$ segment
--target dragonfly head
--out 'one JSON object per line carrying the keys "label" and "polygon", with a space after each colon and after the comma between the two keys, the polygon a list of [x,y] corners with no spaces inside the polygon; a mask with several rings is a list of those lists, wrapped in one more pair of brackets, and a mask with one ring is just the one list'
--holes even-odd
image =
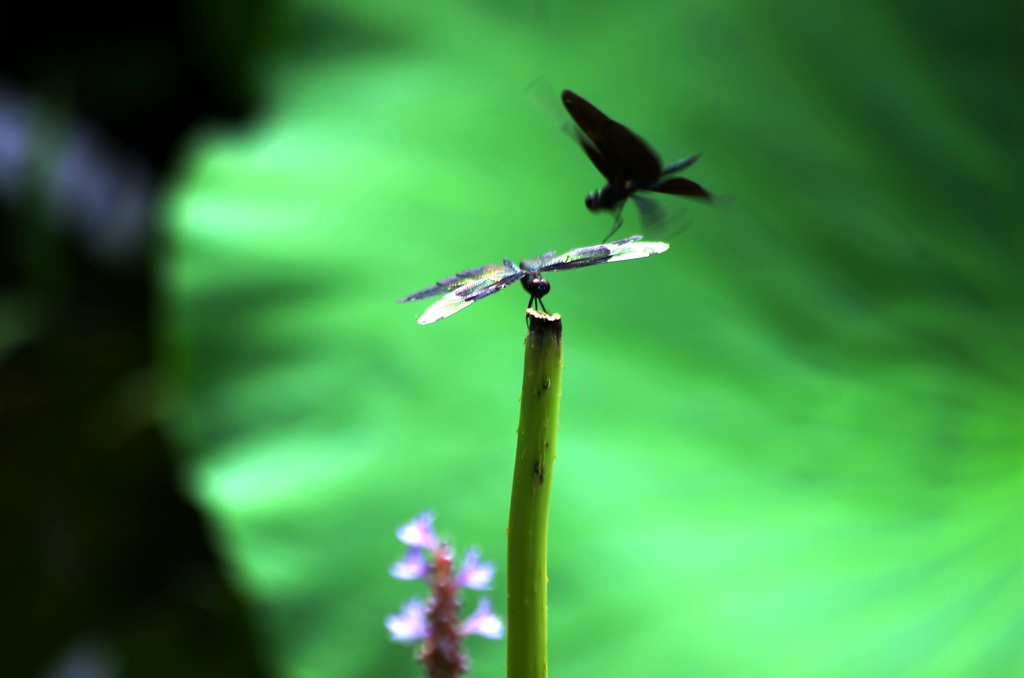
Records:
{"label": "dragonfly head", "polygon": [[542,277],[539,273],[532,273],[520,279],[524,288],[531,295],[531,305],[534,300],[540,299],[550,291],[550,283]]}
{"label": "dragonfly head", "polygon": [[593,211],[598,211],[605,209],[602,198],[602,191],[595,191],[588,194],[585,200],[585,204],[588,210]]}

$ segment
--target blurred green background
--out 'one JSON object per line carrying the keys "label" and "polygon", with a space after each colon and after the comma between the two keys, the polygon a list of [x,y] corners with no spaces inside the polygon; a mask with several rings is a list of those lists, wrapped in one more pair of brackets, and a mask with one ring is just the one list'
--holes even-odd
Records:
{"label": "blurred green background", "polygon": [[[258,104],[244,121],[190,126],[162,180],[155,259],[162,427],[174,445],[181,487],[200,510],[228,580],[246,603],[269,674],[294,677],[419,675],[410,650],[388,642],[382,619],[421,590],[386,575],[402,551],[392,532],[428,507],[460,550],[476,545],[500,567],[493,597],[504,614],[504,536],[518,413],[526,295],[513,288],[433,326],[414,323],[427,304],[396,305],[394,300],[464,268],[598,243],[612,223],[582,206],[601,178],[545,105],[568,86],[646,138],[669,161],[700,150],[704,157],[685,175],[734,200],[714,209],[668,197],[662,204],[686,228],[664,256],[552,275],[547,307],[565,319],[564,391],[550,530],[550,669],[554,676],[1005,676],[1024,671],[1024,364],[1024,270],[1022,266],[1024,71],[1020,3],[993,3],[972,10],[959,3],[666,2],[362,3],[305,0],[275,6],[243,73]],[[503,644],[471,640],[476,676],[503,676]],[[626,206],[624,236],[638,231],[635,207]]]}
{"label": "blurred green background", "polygon": [[[215,523],[235,575],[260,606],[276,664],[287,675],[416,675],[405,651],[389,646],[377,620],[413,592],[384,574],[400,550],[390,531],[423,508],[435,509],[443,530],[501,560],[517,418],[525,294],[509,291],[433,327],[413,323],[425,307],[396,306],[393,300],[463,268],[599,242],[610,223],[583,210],[582,197],[602,183],[583,155],[523,90],[537,78],[573,88],[646,137],[669,159],[704,152],[688,176],[737,199],[731,209],[688,209],[692,227],[658,259],[553,276],[548,306],[565,318],[565,387],[551,522],[551,670],[553,675],[1003,676],[1022,665],[1022,472],[1021,65],[1019,7],[968,16],[959,4],[830,6],[813,3],[545,3],[513,5],[442,3],[305,3],[294,9],[290,46],[267,65],[260,82],[270,104],[251,126],[195,137],[167,200],[166,355],[182,389],[174,415],[195,496]],[[474,647],[479,675],[502,674],[502,649]]]}

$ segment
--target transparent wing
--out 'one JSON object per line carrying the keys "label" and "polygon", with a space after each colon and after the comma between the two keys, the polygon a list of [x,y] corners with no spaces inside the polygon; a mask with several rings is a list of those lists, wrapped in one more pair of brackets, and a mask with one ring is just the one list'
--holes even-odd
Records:
{"label": "transparent wing", "polygon": [[617,261],[643,258],[666,251],[669,247],[667,243],[653,242],[642,242],[642,236],[635,235],[628,238],[605,244],[574,249],[564,254],[539,262],[537,268],[527,268],[537,260],[524,261],[521,266],[525,270],[542,272],[564,270]]}
{"label": "transparent wing", "polygon": [[522,261],[520,264],[520,269],[527,271],[537,271],[541,269],[541,267],[549,261],[556,259],[560,257],[556,251],[551,251],[534,258]]}
{"label": "transparent wing", "polygon": [[638,194],[631,196],[639,211],[642,223],[646,232],[651,232],[664,218],[664,213],[660,205],[655,201]]}
{"label": "transparent wing", "polygon": [[510,269],[506,266],[490,264],[484,266],[464,271],[444,279],[425,289],[402,298],[397,303],[403,303],[442,295],[452,291],[476,280],[491,279],[510,273]]}
{"label": "transparent wing", "polygon": [[643,258],[646,258],[654,254],[658,254],[666,251],[669,247],[668,243],[658,242],[639,242],[643,236],[632,236],[628,238],[604,245],[612,250],[612,254],[607,261],[612,262]]}
{"label": "transparent wing", "polygon": [[448,317],[481,299],[497,292],[525,276],[525,272],[517,269],[504,267],[495,267],[486,275],[467,280],[460,286],[450,291],[428,308],[424,314],[418,319],[418,323],[422,325],[429,324]]}
{"label": "transparent wing", "polygon": [[[598,262],[597,260],[610,256],[607,246],[602,244],[589,247],[575,249],[565,254],[560,255],[553,251],[521,262],[520,267],[523,271],[536,272],[554,270],[561,270],[566,267],[567,257],[573,257],[573,260]],[[588,265],[586,262],[578,265]],[[642,236],[633,236],[637,239]]]}

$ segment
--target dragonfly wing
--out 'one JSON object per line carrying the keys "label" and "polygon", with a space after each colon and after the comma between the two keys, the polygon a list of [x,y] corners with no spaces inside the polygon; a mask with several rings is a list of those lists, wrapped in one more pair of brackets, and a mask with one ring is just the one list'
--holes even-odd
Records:
{"label": "dragonfly wing", "polygon": [[535,264],[529,270],[539,272],[565,270],[599,263],[610,256],[610,252],[605,245],[597,245],[589,247],[578,248],[561,255],[551,256],[523,262],[523,264]]}
{"label": "dragonfly wing", "polygon": [[449,292],[428,308],[424,314],[417,320],[420,325],[429,324],[448,317],[481,299],[497,292],[523,277],[525,273],[518,270],[512,271],[504,267],[496,267],[486,276],[467,281],[461,286]]}
{"label": "dragonfly wing", "polygon": [[515,272],[506,271],[501,277],[479,281],[471,286],[461,289],[459,292],[463,297],[472,301],[476,301],[495,293],[524,277],[526,273],[517,269]]}
{"label": "dragonfly wing", "polygon": [[658,225],[664,218],[664,214],[659,204],[653,200],[642,196],[638,194],[633,194],[632,198],[640,213],[642,223],[646,229],[651,229]]}
{"label": "dragonfly wing", "polygon": [[428,288],[399,299],[397,303],[403,303],[443,295],[460,287],[473,280],[490,277],[498,273],[507,273],[508,269],[499,265],[489,264],[481,267],[466,270],[444,279]]}
{"label": "dragonfly wing", "polygon": [[633,259],[646,258],[654,254],[658,254],[666,251],[669,247],[668,243],[658,242],[641,242],[639,237],[635,236],[631,238],[614,242],[606,245],[611,251],[611,255],[606,262],[624,261]]}
{"label": "dragonfly wing", "polygon": [[577,248],[560,255],[549,253],[536,259],[524,262],[524,269],[531,265],[530,270],[541,272],[548,271],[566,270],[602,263],[612,255],[612,248],[618,247],[626,243],[642,239],[642,236],[637,235],[623,240],[611,243]]}
{"label": "dragonfly wing", "polygon": [[418,320],[418,323],[422,325],[429,324],[450,316],[475,302],[475,299],[467,299],[459,295],[456,290],[448,293],[439,300],[430,306]]}
{"label": "dragonfly wing", "polygon": [[661,176],[662,170],[660,157],[646,142],[623,125],[609,118],[586,100],[569,90],[563,90],[562,101],[570,115],[583,132],[592,142],[616,175],[643,185],[654,183]]}
{"label": "dragonfly wing", "polygon": [[542,266],[538,271],[549,271],[566,270],[599,264],[647,257],[653,254],[661,253],[668,249],[668,244],[657,242],[642,242],[642,236],[638,235],[610,243],[575,249],[552,259]]}
{"label": "dragonfly wing", "polygon": [[654,192],[704,199],[711,199],[712,195],[699,184],[691,180],[678,177],[663,180],[652,186],[648,190]]}
{"label": "dragonfly wing", "polygon": [[662,176],[667,176],[681,171],[687,168],[696,162],[701,156],[701,152],[678,161],[664,168],[662,172]]}
{"label": "dragonfly wing", "polygon": [[626,178],[622,174],[609,164],[607,160],[587,137],[583,134],[577,131],[577,137],[580,144],[593,164],[605,178],[608,182],[614,184],[623,183]]}
{"label": "dragonfly wing", "polygon": [[531,272],[542,270],[547,263],[559,257],[556,251],[552,251],[534,258],[522,261],[520,264],[520,268],[524,271]]}

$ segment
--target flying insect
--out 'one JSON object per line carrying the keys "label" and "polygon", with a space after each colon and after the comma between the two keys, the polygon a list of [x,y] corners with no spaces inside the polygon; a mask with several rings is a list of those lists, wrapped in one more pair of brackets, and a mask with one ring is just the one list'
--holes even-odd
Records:
{"label": "flying insect", "polygon": [[564,106],[578,127],[577,138],[592,163],[607,181],[606,186],[587,195],[585,203],[589,211],[612,211],[616,217],[614,227],[605,240],[611,237],[621,225],[621,213],[627,199],[632,198],[639,208],[645,223],[652,224],[660,219],[660,211],[655,203],[637,193],[642,191],[676,195],[708,201],[712,200],[712,194],[699,184],[689,179],[671,176],[691,166],[700,158],[700,154],[691,155],[666,167],[662,166],[660,157],[645,141],[625,126],[609,118],[585,99],[570,90],[564,90],[561,95]]}

